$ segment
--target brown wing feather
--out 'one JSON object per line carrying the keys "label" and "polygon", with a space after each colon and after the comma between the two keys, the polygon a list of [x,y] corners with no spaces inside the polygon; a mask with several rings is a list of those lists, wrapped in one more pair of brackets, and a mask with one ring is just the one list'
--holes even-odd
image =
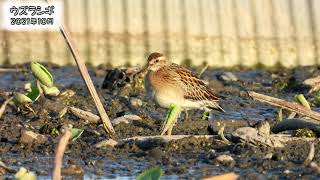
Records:
{"label": "brown wing feather", "polygon": [[172,64],[169,68],[173,71],[170,71],[176,74],[177,81],[182,83],[181,87],[184,89],[185,93],[184,97],[191,100],[196,101],[218,101],[219,99],[220,98],[216,97],[212,91],[206,84],[203,80],[199,79],[197,75],[191,71],[176,64]]}

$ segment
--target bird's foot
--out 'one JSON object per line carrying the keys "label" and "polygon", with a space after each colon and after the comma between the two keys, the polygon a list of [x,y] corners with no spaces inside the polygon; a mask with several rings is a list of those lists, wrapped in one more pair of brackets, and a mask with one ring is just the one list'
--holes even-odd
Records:
{"label": "bird's foot", "polygon": [[177,120],[181,112],[181,107],[174,104],[171,104],[167,113],[166,118],[162,126],[161,131],[161,135],[165,135],[163,134],[167,133],[167,135],[171,135],[173,127]]}

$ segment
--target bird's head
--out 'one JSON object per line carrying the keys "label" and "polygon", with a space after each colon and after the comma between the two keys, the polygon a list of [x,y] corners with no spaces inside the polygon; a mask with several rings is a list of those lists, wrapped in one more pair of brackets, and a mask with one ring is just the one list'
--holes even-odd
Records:
{"label": "bird's head", "polygon": [[170,63],[164,55],[160,53],[156,52],[150,54],[147,61],[148,61],[147,63],[146,70],[155,71],[156,71],[164,66],[168,65]]}

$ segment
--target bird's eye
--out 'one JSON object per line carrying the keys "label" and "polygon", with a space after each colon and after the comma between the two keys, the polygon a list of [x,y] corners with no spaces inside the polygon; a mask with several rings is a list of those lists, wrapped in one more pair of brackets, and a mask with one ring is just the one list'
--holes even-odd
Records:
{"label": "bird's eye", "polygon": [[158,63],[159,61],[160,60],[156,59],[155,62]]}

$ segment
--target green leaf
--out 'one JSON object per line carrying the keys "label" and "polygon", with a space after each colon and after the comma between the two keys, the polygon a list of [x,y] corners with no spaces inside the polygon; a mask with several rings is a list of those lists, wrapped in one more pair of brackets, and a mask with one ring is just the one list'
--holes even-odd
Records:
{"label": "green leaf", "polygon": [[13,100],[16,106],[17,105],[25,105],[33,102],[32,101],[28,96],[27,96],[21,93],[17,93],[14,97]]}
{"label": "green leaf", "polygon": [[36,80],[31,82],[29,88],[27,83],[25,86],[26,89],[26,87],[29,89],[27,89],[29,93],[27,95],[32,101],[33,102],[34,102],[39,98],[41,93]]}
{"label": "green leaf", "polygon": [[42,65],[36,62],[32,62],[31,64],[31,68],[32,72],[36,79],[40,81],[40,83],[48,87],[51,87],[53,84],[53,78],[50,72]]}
{"label": "green leaf", "polygon": [[73,128],[71,130],[71,137],[72,141],[74,141],[80,137],[84,131],[83,129]]}
{"label": "green leaf", "polygon": [[143,172],[137,176],[136,180],[159,180],[160,178],[164,173],[164,172],[161,168],[158,167],[154,168],[148,169]]}

